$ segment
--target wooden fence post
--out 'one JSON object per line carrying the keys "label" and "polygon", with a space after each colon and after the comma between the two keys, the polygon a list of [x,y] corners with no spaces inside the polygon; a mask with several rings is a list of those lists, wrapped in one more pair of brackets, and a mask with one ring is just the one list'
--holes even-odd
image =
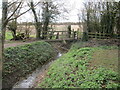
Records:
{"label": "wooden fence post", "polygon": [[49,35],[51,36],[49,36],[51,40],[54,34],[53,30],[52,33],[51,31]]}
{"label": "wooden fence post", "polygon": [[77,39],[79,39],[79,27],[77,30]]}

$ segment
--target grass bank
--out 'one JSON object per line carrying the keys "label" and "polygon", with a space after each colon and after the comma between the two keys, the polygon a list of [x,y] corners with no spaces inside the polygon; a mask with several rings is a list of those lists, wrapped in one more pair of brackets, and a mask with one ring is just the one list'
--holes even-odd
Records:
{"label": "grass bank", "polygon": [[[74,44],[71,49],[70,49],[68,53],[65,54],[60,58],[53,63],[50,67],[46,76],[42,82],[43,83],[38,84],[38,86],[37,88],[41,87],[42,88],[115,88],[119,87],[119,85],[118,83],[120,78],[117,72],[112,70],[114,69],[109,68],[109,66],[108,64],[106,68],[104,64],[103,66],[102,63],[106,62],[105,60],[114,62],[116,58],[113,55],[113,58],[107,58],[101,61],[100,59],[99,65],[98,66],[96,62],[97,67],[90,65],[92,61],[96,58],[100,58],[98,57],[94,57],[94,53],[97,51],[102,50],[116,50],[119,48],[115,46],[110,46],[92,47],[82,47],[81,49],[81,43],[76,43],[78,44]],[[113,66],[112,68],[114,68]]]}
{"label": "grass bank", "polygon": [[15,83],[16,82],[19,80],[20,80],[21,77],[25,77],[26,76],[34,70],[40,66],[41,66],[46,62],[50,61],[55,55],[55,51],[50,44],[49,44],[45,42],[34,42],[34,43],[23,45],[25,46],[13,47],[5,49],[5,59],[3,61],[3,74],[2,72],[3,78],[3,88],[11,88]]}

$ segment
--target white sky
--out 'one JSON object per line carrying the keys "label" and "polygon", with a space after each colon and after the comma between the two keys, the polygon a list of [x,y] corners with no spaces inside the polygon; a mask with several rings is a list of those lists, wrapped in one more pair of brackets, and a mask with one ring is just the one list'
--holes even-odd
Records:
{"label": "white sky", "polygon": [[[69,19],[67,21],[70,22],[78,22],[78,18],[77,13],[78,15],[78,9],[82,9],[83,5],[82,5],[85,0],[67,0],[70,5],[70,7],[71,11],[69,12],[68,17]],[[66,20],[60,20],[62,21],[66,21]]]}
{"label": "white sky", "polygon": [[[69,5],[67,6],[70,10],[69,14],[67,16],[68,17],[68,20],[65,19],[59,19],[59,22],[78,22],[78,16],[77,15],[78,14],[78,8],[80,11],[83,8],[83,2],[88,1],[88,0],[65,0],[66,3]],[[27,13],[22,16],[18,19],[19,21],[34,21],[34,19],[32,15],[30,12]],[[0,7],[0,19],[2,15],[2,11]],[[0,4],[1,4],[1,0],[0,0]],[[120,0],[116,0],[116,1],[120,1]],[[95,2],[96,0],[94,0]],[[32,0],[35,1],[35,0]],[[1,6],[1,5],[0,5]]]}
{"label": "white sky", "polygon": [[2,1],[0,0],[0,20],[2,17],[2,8],[1,10],[2,6]]}
{"label": "white sky", "polygon": [[[70,9],[68,16],[67,14],[68,21],[67,19],[61,19],[60,17],[59,22],[78,22],[78,16],[77,18],[78,10],[79,8],[80,10],[83,6],[82,3],[84,3],[82,2],[86,0],[66,0],[64,1],[69,5],[66,7]],[[34,21],[34,19],[31,13],[29,12],[23,15],[23,16],[19,18],[19,21]],[[24,18],[24,19],[23,20],[23,18]]]}

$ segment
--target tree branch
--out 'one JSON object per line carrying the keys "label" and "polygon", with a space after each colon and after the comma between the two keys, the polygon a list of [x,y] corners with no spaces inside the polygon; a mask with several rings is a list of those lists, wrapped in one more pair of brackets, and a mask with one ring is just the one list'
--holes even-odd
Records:
{"label": "tree branch", "polygon": [[29,9],[17,16],[13,18],[7,20],[10,21],[16,19],[30,10],[31,10],[31,8]]}
{"label": "tree branch", "polygon": [[16,12],[22,3],[21,1],[19,4],[12,14],[7,18],[8,20],[9,22],[9,20]]}
{"label": "tree branch", "polygon": [[[31,10],[31,6],[29,9],[24,12],[23,12],[17,16],[13,18],[7,20],[10,21],[16,19],[26,13]],[[37,4],[32,7],[35,7],[40,3],[38,2]]]}

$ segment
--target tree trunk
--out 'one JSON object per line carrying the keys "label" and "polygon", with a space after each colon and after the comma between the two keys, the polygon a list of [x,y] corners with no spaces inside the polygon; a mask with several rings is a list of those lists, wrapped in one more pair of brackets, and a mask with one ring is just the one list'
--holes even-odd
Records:
{"label": "tree trunk", "polygon": [[35,25],[36,31],[36,39],[40,39],[41,32],[42,24],[38,22],[34,23],[37,25]]}
{"label": "tree trunk", "polygon": [[48,22],[45,22],[43,28],[43,39],[47,39],[47,37],[48,25],[49,25]]}
{"label": "tree trunk", "polygon": [[49,16],[48,3],[47,1],[46,4],[45,10],[44,14],[45,12],[44,16],[45,14],[44,18],[45,16],[43,27],[43,39],[47,39],[47,34],[49,22],[50,17]]}
{"label": "tree trunk", "polygon": [[83,32],[82,41],[85,42],[83,41],[88,41],[88,37],[89,39],[88,35],[87,31],[88,33],[88,28],[86,23],[84,23],[83,26]]}
{"label": "tree trunk", "polygon": [[[2,50],[3,52],[2,47],[2,43],[1,34],[1,30],[0,33],[0,78],[2,78]],[[2,90],[2,82],[0,82],[0,90]],[[1,21],[0,23],[1,25]],[[0,29],[1,29],[1,28],[0,27]]]}
{"label": "tree trunk", "polygon": [[13,40],[16,40],[16,30],[13,30],[12,32]]}
{"label": "tree trunk", "polygon": [[34,6],[33,2],[31,2],[30,5],[31,5],[31,9],[33,13],[35,22],[36,34],[36,39],[40,39],[41,31],[42,25],[38,20],[38,19]]}
{"label": "tree trunk", "polygon": [[[4,46],[5,36],[6,26],[8,21],[7,20],[7,11],[8,7],[7,4],[8,6],[8,1],[6,0],[6,2],[2,1],[2,26],[1,30],[2,34],[0,36],[0,60],[2,61],[4,58],[3,54],[4,55],[3,53],[4,51]],[[5,85],[4,81],[2,84],[2,88],[8,88],[3,85]],[[2,63],[1,62],[1,64],[2,64]]]}
{"label": "tree trunk", "polygon": [[8,10],[7,4],[8,4],[7,0],[6,1],[5,3],[3,0],[2,5],[2,25],[0,39],[0,59],[3,60],[3,56],[4,46],[5,36],[6,26],[8,21],[7,20],[7,8]]}
{"label": "tree trunk", "polygon": [[88,41],[88,36],[87,32],[83,32],[82,42],[83,40],[83,42]]}
{"label": "tree trunk", "polygon": [[15,19],[14,23],[15,21],[15,25],[13,27],[13,39],[15,40],[16,39],[16,35],[17,25],[17,19]]}

